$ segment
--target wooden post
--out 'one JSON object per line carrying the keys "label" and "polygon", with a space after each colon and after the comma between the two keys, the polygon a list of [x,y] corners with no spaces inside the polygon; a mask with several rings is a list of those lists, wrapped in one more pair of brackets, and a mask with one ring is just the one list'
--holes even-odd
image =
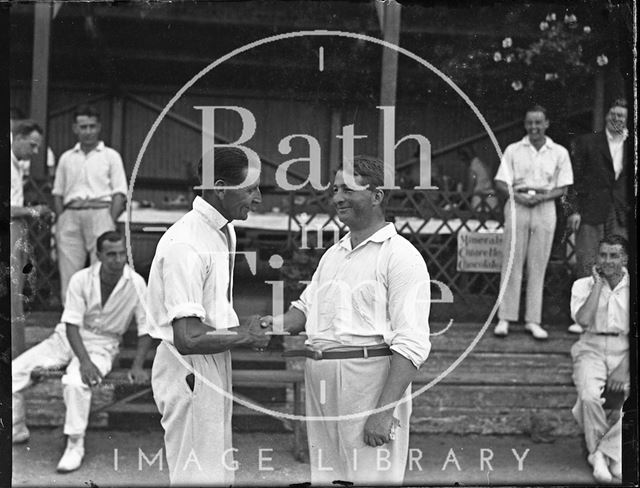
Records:
{"label": "wooden post", "polygon": [[603,70],[597,70],[595,77],[595,88],[593,110],[592,128],[594,132],[603,130],[605,113],[605,75]]}
{"label": "wooden post", "polygon": [[335,136],[341,133],[341,113],[339,110],[333,109],[331,113],[330,145],[329,150],[329,164],[327,167],[328,174],[325,175],[328,181],[331,181],[333,173],[340,165],[342,161],[341,145],[339,139]]}
{"label": "wooden post", "polygon": [[123,138],[124,108],[123,98],[119,95],[115,95],[112,99],[112,113],[110,141],[111,146],[120,153],[122,152]]}
{"label": "wooden post", "polygon": [[37,181],[44,179],[46,172],[46,163],[48,124],[48,99],[49,77],[50,42],[52,11],[53,2],[36,2],[34,6],[34,27],[31,94],[30,117],[41,125],[44,131],[43,143],[40,152],[32,161],[30,170],[33,178]]}
{"label": "wooden post", "polygon": [[[398,62],[398,51],[383,47],[380,95],[380,106],[395,106],[396,102],[397,74]],[[394,0],[390,0],[384,3],[384,10],[381,16],[384,27],[383,30],[383,39],[388,42],[394,44],[399,44],[400,26],[400,4]],[[384,127],[382,111],[380,110],[378,140],[378,155],[381,157],[383,153],[383,135]]]}

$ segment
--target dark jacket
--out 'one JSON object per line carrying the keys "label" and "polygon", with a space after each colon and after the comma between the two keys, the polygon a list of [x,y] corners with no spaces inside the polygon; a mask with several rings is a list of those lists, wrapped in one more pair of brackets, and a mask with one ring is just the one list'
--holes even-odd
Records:
{"label": "dark jacket", "polygon": [[629,153],[629,137],[623,144],[623,153],[622,157],[623,169],[616,181],[612,159],[608,144],[606,131],[584,135],[577,138],[572,146],[572,161],[574,177],[573,194],[573,201],[574,211],[580,213],[582,222],[591,225],[604,224],[613,206],[619,224],[626,226],[629,212],[631,208],[629,200],[628,185],[631,173]]}

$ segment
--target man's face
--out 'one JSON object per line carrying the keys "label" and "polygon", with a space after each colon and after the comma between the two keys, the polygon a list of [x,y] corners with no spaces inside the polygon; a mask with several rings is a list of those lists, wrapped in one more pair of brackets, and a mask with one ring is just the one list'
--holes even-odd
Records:
{"label": "man's face", "polygon": [[[246,220],[250,211],[255,211],[257,206],[262,203],[260,188],[259,190],[260,178],[259,171],[253,168],[248,168],[250,185],[240,189],[234,190],[225,190],[222,202],[225,217],[230,220]],[[243,173],[246,180],[247,169]]]}
{"label": "man's face", "polygon": [[[357,190],[348,187],[344,179],[343,171],[338,171],[335,178],[333,186],[333,202],[336,208],[338,217],[342,222],[351,228],[353,227],[357,228],[366,227],[371,221],[373,217],[375,194],[371,189]],[[354,178],[356,183],[362,186],[368,185],[361,176],[357,175]]]}
{"label": "man's face", "polygon": [[31,160],[32,157],[37,154],[42,141],[42,137],[40,133],[36,131],[34,131],[27,135],[17,135],[13,138],[12,149],[17,159],[22,160]]}
{"label": "man's face", "polygon": [[621,245],[619,244],[611,245],[613,244],[601,244],[598,252],[597,261],[597,265],[604,276],[608,278],[619,275],[627,263],[627,257]]}
{"label": "man's face", "polygon": [[73,126],[73,132],[77,137],[79,142],[84,145],[91,146],[96,145],[98,142],[101,129],[101,125],[96,116],[92,116],[78,115]]}
{"label": "man's face", "polygon": [[529,138],[532,142],[544,139],[545,133],[549,126],[549,122],[543,112],[535,111],[533,112],[527,112],[525,117],[524,126]]}
{"label": "man's face", "polygon": [[607,114],[605,119],[606,123],[606,127],[611,133],[618,134],[622,133],[626,127],[628,111],[625,107],[616,106],[611,108]]}
{"label": "man's face", "polygon": [[102,265],[109,274],[121,274],[127,259],[124,240],[112,241],[105,240],[102,244],[102,250],[97,252],[97,256]]}

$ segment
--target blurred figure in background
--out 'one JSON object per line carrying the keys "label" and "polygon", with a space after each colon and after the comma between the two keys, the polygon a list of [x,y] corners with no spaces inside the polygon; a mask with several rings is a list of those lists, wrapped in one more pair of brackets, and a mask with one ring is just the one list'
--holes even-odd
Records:
{"label": "blurred figure in background", "polygon": [[472,194],[470,205],[471,209],[475,211],[489,211],[497,208],[499,202],[494,189],[492,176],[492,171],[475,153],[472,147],[464,147],[457,153],[467,169],[467,178],[462,190]]}

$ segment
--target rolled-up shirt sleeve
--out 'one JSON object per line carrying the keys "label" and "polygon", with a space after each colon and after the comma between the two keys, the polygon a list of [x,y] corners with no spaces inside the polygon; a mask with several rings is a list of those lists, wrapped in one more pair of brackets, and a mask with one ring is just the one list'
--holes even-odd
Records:
{"label": "rolled-up shirt sleeve", "polygon": [[495,177],[494,180],[503,182],[509,185],[512,185],[514,181],[514,177],[512,169],[513,151],[509,145],[505,151],[501,160],[501,162]]}
{"label": "rolled-up shirt sleeve", "polygon": [[122,159],[118,152],[109,148],[104,149],[109,152],[109,158],[110,167],[109,165],[110,180],[112,192],[111,194],[114,195],[119,193],[126,195],[127,193],[127,183],[126,176]]}
{"label": "rolled-up shirt sleeve", "polygon": [[576,321],[576,316],[581,307],[584,305],[591,292],[593,285],[593,278],[587,277],[575,281],[572,287],[571,293],[570,306],[571,316],[574,321]]}
{"label": "rolled-up shirt sleeve", "polygon": [[573,171],[570,159],[569,153],[564,147],[560,147],[560,156],[558,162],[558,173],[556,183],[556,187],[563,187],[572,185],[574,182],[574,178]]}
{"label": "rolled-up shirt sleeve", "polygon": [[61,319],[61,322],[81,327],[84,325],[84,317],[87,310],[87,304],[84,298],[83,290],[86,285],[83,279],[84,274],[80,273],[76,273],[71,278],[67,290],[64,309]]}
{"label": "rolled-up shirt sleeve", "polygon": [[205,274],[208,267],[204,257],[188,244],[184,243],[176,243],[171,245],[170,250],[163,259],[162,268],[162,280],[165,285],[164,298],[169,324],[178,318],[189,317],[197,317],[204,321],[206,314],[203,304],[203,294]]}
{"label": "rolled-up shirt sleeve", "polygon": [[312,278],[301,294],[299,298],[291,303],[291,307],[299,310],[307,317],[309,317],[311,307],[317,298],[316,296],[318,291],[318,281],[320,278],[320,274],[323,267],[323,263],[327,256],[331,251],[330,249],[320,260],[317,268],[313,274]]}
{"label": "rolled-up shirt sleeve", "polygon": [[389,260],[387,279],[387,296],[391,331],[384,335],[385,342],[390,346],[391,350],[400,354],[412,362],[417,369],[427,360],[431,348],[429,323],[430,303],[430,279],[426,265],[423,258],[413,246],[408,245],[402,253],[394,253]]}

